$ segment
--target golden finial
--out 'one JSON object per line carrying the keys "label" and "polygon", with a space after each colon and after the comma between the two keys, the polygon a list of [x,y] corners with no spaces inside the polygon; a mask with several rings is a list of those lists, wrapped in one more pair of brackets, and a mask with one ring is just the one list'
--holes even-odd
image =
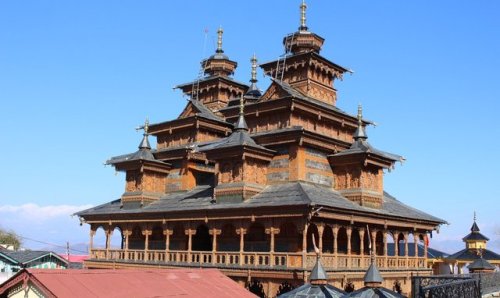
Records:
{"label": "golden finial", "polygon": [[222,44],[222,38],[223,30],[221,26],[219,26],[219,29],[217,31],[218,37],[217,44],[217,48],[216,52],[219,53],[223,53]]}
{"label": "golden finial", "polygon": [[250,61],[251,61],[252,65],[251,76],[251,82],[257,82],[257,59],[255,54],[254,52],[253,56]]}
{"label": "golden finial", "polygon": [[239,110],[240,115],[244,115],[244,102],[243,93],[240,98],[240,112]]}
{"label": "golden finial", "polygon": [[299,28],[299,30],[302,30],[307,31],[306,20],[306,12],[307,6],[305,2],[305,0],[303,0],[301,6],[300,4],[301,18],[300,20],[301,24]]}
{"label": "golden finial", "polygon": [[148,117],[146,117],[145,122],[143,128],[145,136],[146,135],[148,135],[149,126],[149,122]]}
{"label": "golden finial", "polygon": [[360,104],[358,104],[358,115],[357,113],[358,123],[361,124],[362,124],[362,105]]}

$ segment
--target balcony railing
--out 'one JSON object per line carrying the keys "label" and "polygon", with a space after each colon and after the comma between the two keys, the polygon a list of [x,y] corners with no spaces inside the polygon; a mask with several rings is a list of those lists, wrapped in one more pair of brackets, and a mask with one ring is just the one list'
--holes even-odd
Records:
{"label": "balcony railing", "polygon": [[[305,254],[305,262],[303,262],[304,256],[302,253],[264,252],[231,252],[189,251],[143,250],[101,249],[92,249],[90,253],[90,257],[89,261],[95,260],[104,261],[124,261],[175,264],[188,264],[204,266],[224,267],[228,266],[255,267],[279,267],[291,269],[311,269],[316,262],[316,256],[313,252]],[[321,259],[322,263],[325,268],[332,269],[366,269],[370,264],[370,256],[366,255],[352,255],[323,253]],[[378,268],[402,269],[415,268],[421,269],[426,268],[426,262],[424,257],[404,256],[376,256],[376,262]]]}

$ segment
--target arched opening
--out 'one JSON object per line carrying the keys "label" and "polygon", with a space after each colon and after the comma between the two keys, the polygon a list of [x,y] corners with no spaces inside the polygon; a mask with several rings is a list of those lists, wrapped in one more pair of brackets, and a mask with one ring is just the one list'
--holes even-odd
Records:
{"label": "arched opening", "polygon": [[361,251],[361,241],[359,233],[359,230],[356,228],[355,227],[352,231],[351,238],[351,254],[355,254],[360,255]]}
{"label": "arched opening", "polygon": [[342,228],[339,228],[337,236],[337,247],[338,253],[347,254],[347,249],[348,245],[347,240],[347,232],[345,228],[344,227],[340,227]]}
{"label": "arched opening", "polygon": [[325,226],[322,237],[322,252],[325,253],[333,253],[333,242],[334,242],[332,229],[328,226]]}
{"label": "arched opening", "polygon": [[165,250],[166,246],[166,237],[163,232],[163,228],[160,226],[154,226],[152,230],[152,233],[149,237],[148,242],[149,240],[148,247],[151,250]]}
{"label": "arched opening", "polygon": [[387,232],[386,237],[387,237],[386,242],[387,240],[387,255],[390,256],[395,256],[395,245],[394,236],[391,232]]}
{"label": "arched opening", "polygon": [[209,234],[209,230],[207,226],[203,224],[204,225],[199,225],[196,230],[196,234],[193,236],[192,241],[192,250],[195,251],[212,251],[212,240],[210,235]]}
{"label": "arched opening", "polygon": [[124,247],[124,239],[122,231],[120,227],[115,227],[112,233],[110,240],[110,248],[113,249],[123,249]]}
{"label": "arched opening", "polygon": [[239,235],[236,234],[236,230],[234,226],[231,224],[226,224],[222,227],[221,231],[221,235],[217,236],[217,250],[220,251],[239,251]]}
{"label": "arched opening", "polygon": [[409,233],[408,236],[408,256],[413,256],[411,257],[417,256],[418,251],[415,251],[415,240],[414,235],[413,233]]}
{"label": "arched opening", "polygon": [[311,223],[308,227],[307,232],[307,252],[314,252],[313,238],[313,234],[317,246],[318,244],[319,235],[317,227],[315,224]]}
{"label": "arched opening", "polygon": [[418,257],[424,257],[425,253],[425,240],[424,235],[420,234],[418,237]]}
{"label": "arched opening", "polygon": [[363,247],[363,251],[364,255],[370,255],[370,239],[371,235],[369,235],[369,232],[365,230],[365,232],[363,236],[363,240],[362,243]]}
{"label": "arched opening", "polygon": [[248,230],[244,237],[244,250],[250,252],[268,252],[270,249],[268,238],[265,233],[265,229],[263,225],[259,223],[253,223]]}
{"label": "arched opening", "polygon": [[281,224],[280,229],[280,233],[275,236],[275,252],[297,252],[301,250],[301,243],[302,239],[296,228],[295,224],[288,222]]}
{"label": "arched opening", "polygon": [[188,238],[182,225],[182,224],[179,223],[174,226],[173,230],[173,234],[171,236],[169,245],[169,249],[172,250],[179,250],[183,251],[187,250]]}
{"label": "arched opening", "polygon": [[142,233],[142,229],[138,226],[134,226],[132,230],[132,234],[129,237],[129,249],[134,250],[144,250],[145,248],[145,237]]}
{"label": "arched opening", "polygon": [[247,286],[248,290],[259,297],[264,298],[265,296],[263,285],[259,280],[251,280]]}
{"label": "arched opening", "polygon": [[104,228],[101,226],[99,226],[96,230],[93,240],[93,248],[100,249],[106,249],[106,234]]}
{"label": "arched opening", "polygon": [[375,251],[376,255],[381,256],[384,254],[384,236],[382,231],[378,231],[376,234],[375,245]]}
{"label": "arched opening", "polygon": [[405,242],[403,233],[399,233],[397,237],[397,244],[398,252],[398,256],[405,256]]}

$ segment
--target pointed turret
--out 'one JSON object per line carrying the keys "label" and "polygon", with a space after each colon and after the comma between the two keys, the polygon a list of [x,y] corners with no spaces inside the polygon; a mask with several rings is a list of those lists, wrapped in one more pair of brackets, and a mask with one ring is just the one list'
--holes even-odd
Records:
{"label": "pointed turret", "polygon": [[474,211],[473,223],[470,229],[471,233],[464,237],[462,241],[466,242],[466,247],[469,249],[473,249],[477,250],[481,249],[485,249],[487,241],[489,241],[489,238],[480,233],[480,230],[476,222],[476,214]]}
{"label": "pointed turret", "polygon": [[357,129],[355,132],[353,137],[356,141],[360,139],[362,139],[366,140],[368,137],[365,131],[365,127],[363,126],[362,113],[362,108],[361,104],[359,105],[358,106],[358,115],[357,113],[358,125]]}
{"label": "pointed turret", "polygon": [[284,37],[283,42],[285,53],[277,60],[262,64],[261,66],[265,74],[286,83],[306,96],[319,100],[331,105],[336,105],[336,90],[333,85],[336,78],[342,79],[344,73],[349,71],[349,70],[326,59],[319,54],[325,40],[320,36],[310,31],[306,23],[306,14],[307,4],[303,0],[300,6],[300,23],[297,31]]}
{"label": "pointed turret", "polygon": [[230,60],[228,56],[224,53],[223,46],[223,30],[221,26],[217,31],[217,47],[214,54],[207,58],[201,61],[201,69],[198,77],[195,81],[175,86],[184,92],[183,93],[189,96],[193,99],[200,102],[213,112],[217,113],[221,109],[227,106],[229,101],[245,94],[249,88],[247,84],[239,82],[233,79],[232,76],[237,66],[237,62]]}
{"label": "pointed turret", "polygon": [[212,76],[217,76],[217,75],[225,77],[232,75],[238,64],[234,61],[231,61],[228,56],[224,54],[223,45],[223,30],[221,26],[217,31],[217,48],[214,55],[211,56],[207,59],[201,62],[204,69],[205,75]]}
{"label": "pointed turret", "polygon": [[240,107],[239,116],[237,121],[234,125],[234,131],[243,131],[247,132],[248,131],[248,127],[244,116],[244,102],[243,95],[240,99]]}
{"label": "pointed turret", "polygon": [[143,132],[144,130],[143,137],[143,138],[138,148],[142,150],[150,150],[151,148],[148,138],[149,121],[148,118],[146,118],[144,126],[142,126]]}
{"label": "pointed turret", "polygon": [[323,285],[327,284],[327,278],[328,280],[327,274],[321,262],[319,253],[318,255],[317,253],[316,263],[312,270],[311,269],[310,279],[310,283],[313,285]]}
{"label": "pointed turret", "polygon": [[143,205],[159,199],[165,192],[166,178],[172,165],[156,159],[152,153],[150,144],[148,138],[149,122],[147,118],[144,124],[138,128],[143,130],[143,137],[136,152],[130,154],[114,157],[107,161],[106,164],[114,166],[117,171],[122,171],[126,173],[126,184],[125,191],[122,195],[121,199],[123,204],[130,202],[139,202]]}
{"label": "pointed turret", "polygon": [[329,156],[329,160],[333,170],[336,183],[334,187],[349,199],[363,206],[378,208],[382,207],[383,195],[383,169],[392,169],[396,161],[402,161],[405,159],[401,156],[381,151],[371,146],[367,139],[364,124],[362,113],[362,108],[360,104],[358,107],[358,126],[353,136],[354,141],[349,149],[340,152]]}

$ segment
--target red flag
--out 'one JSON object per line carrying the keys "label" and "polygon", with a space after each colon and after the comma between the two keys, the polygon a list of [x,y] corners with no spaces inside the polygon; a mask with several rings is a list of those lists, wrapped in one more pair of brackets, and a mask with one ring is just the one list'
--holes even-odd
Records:
{"label": "red flag", "polygon": [[424,243],[427,248],[429,245],[429,238],[427,234],[425,234],[424,237]]}

